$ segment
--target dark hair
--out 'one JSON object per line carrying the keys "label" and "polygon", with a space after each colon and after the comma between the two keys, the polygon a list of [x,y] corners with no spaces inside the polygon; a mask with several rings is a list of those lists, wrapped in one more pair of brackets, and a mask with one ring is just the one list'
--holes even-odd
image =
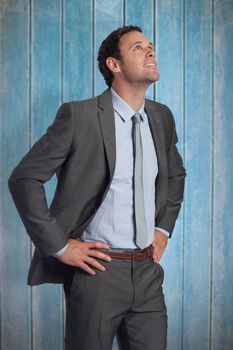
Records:
{"label": "dark hair", "polygon": [[120,39],[123,35],[128,33],[132,31],[135,31],[142,32],[141,28],[137,26],[134,26],[130,25],[128,26],[124,26],[117,29],[110,33],[104,41],[102,42],[98,52],[98,58],[97,56],[98,65],[99,69],[105,80],[106,84],[110,87],[112,84],[114,77],[113,73],[111,72],[107,66],[106,61],[107,57],[112,57],[118,59],[118,61],[121,57],[120,53],[119,44]]}

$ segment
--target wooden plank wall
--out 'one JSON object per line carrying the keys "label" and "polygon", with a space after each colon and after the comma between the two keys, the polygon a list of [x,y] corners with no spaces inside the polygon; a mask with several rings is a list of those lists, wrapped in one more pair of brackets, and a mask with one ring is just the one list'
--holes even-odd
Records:
{"label": "wooden plank wall", "polygon": [[[179,140],[179,149],[183,156],[188,175],[185,196],[185,202],[173,235],[162,261],[166,274],[164,286],[169,317],[168,350],[233,350],[233,225],[231,200],[233,195],[233,183],[231,179],[233,168],[232,156],[233,148],[233,67],[233,0],[227,0],[12,0],[0,0],[0,66],[1,96],[0,102],[1,120],[1,135],[0,164],[1,168],[0,273],[1,337],[0,344],[1,350],[62,350],[64,333],[64,301],[61,287],[48,285],[31,288],[26,285],[27,272],[33,249],[8,193],[7,180],[12,169],[27,150],[45,131],[54,118],[57,109],[62,101],[87,98],[96,95],[105,89],[105,84],[98,70],[96,59],[99,45],[106,35],[115,28],[124,24],[135,24],[141,26],[144,32],[155,44],[161,78],[159,82],[148,90],[147,96],[169,105],[175,115]],[[50,202],[56,184],[54,179],[45,187]]]}

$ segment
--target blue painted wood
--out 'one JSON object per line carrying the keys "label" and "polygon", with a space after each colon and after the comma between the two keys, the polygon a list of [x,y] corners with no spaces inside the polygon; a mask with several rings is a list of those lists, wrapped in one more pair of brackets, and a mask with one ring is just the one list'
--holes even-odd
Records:
{"label": "blue painted wood", "polygon": [[95,4],[94,11],[94,59],[95,63],[94,68],[94,96],[104,91],[107,87],[107,86],[98,68],[97,59],[98,50],[101,43],[106,37],[110,32],[123,25],[123,1],[113,0],[108,1],[102,0],[97,0],[93,3]]}
{"label": "blue painted wood", "polygon": [[91,98],[93,94],[93,68],[94,64],[93,47],[93,8],[91,0],[85,1],[74,0],[64,1],[64,21],[63,25],[64,31],[64,50],[63,59],[64,65],[63,94],[63,101]]}
{"label": "blue painted wood", "polygon": [[213,177],[213,202],[214,206],[213,211],[213,251],[212,296],[211,304],[212,308],[211,334],[212,338],[211,345],[213,350],[228,350],[233,349],[233,273],[233,234],[232,207],[233,185],[232,179],[233,165],[232,159],[233,149],[232,127],[233,103],[233,70],[232,66],[233,48],[233,0],[227,0],[223,2],[219,0],[215,0],[214,3],[215,14],[214,19],[214,81],[214,126],[213,159],[214,166]]}
{"label": "blue painted wood", "polygon": [[210,291],[211,283],[210,279],[211,269],[211,238],[212,189],[212,114],[212,9],[210,0],[190,0],[185,6],[185,113],[185,160],[188,173],[186,191],[186,200],[188,204],[185,209],[184,263],[184,288],[183,349],[209,349],[210,313]]}
{"label": "blue painted wood", "polygon": [[[51,1],[34,2],[32,8],[32,36],[33,40],[32,45],[32,133],[31,138],[33,143],[45,132],[48,126],[54,119],[56,111],[61,102],[61,83],[62,63],[61,59],[62,37],[62,9],[60,0]],[[62,348],[63,344],[63,311],[62,302],[63,298],[61,288],[56,285],[33,287],[33,307],[32,311],[33,321],[33,350],[44,349],[56,350]],[[46,186],[46,193],[48,197],[48,202],[50,201],[54,191],[55,182]]]}
{"label": "blue painted wood", "polygon": [[[155,38],[157,49],[158,66],[160,74],[160,79],[156,85],[156,99],[160,102],[167,104],[172,111],[175,119],[178,137],[179,141],[178,146],[180,153],[184,156],[183,148],[184,130],[184,113],[183,106],[184,100],[183,89],[183,65],[184,61],[183,38],[183,6],[182,1],[178,0],[172,1],[162,1],[157,1],[155,10],[157,15],[156,19]],[[169,242],[161,262],[165,270],[164,290],[168,313],[168,349],[173,350],[182,349],[182,313],[183,301],[182,301],[183,287],[183,216],[181,212],[175,227],[172,238]]]}
{"label": "blue painted wood", "polygon": [[[1,193],[0,251],[1,279],[1,350],[28,350],[63,349],[64,323],[64,312],[63,295],[60,287],[47,285],[33,288],[32,294],[26,284],[27,270],[30,258],[30,245],[24,229],[11,201],[7,187],[7,179],[11,170],[33,142],[39,138],[53,120],[58,107],[63,100],[87,98],[104,90],[106,86],[98,70],[96,59],[99,45],[109,32],[126,23],[140,25],[147,37],[155,41],[161,79],[156,85],[156,99],[170,106],[175,116],[179,140],[179,149],[183,155],[188,174],[186,187],[185,208],[179,219],[172,239],[162,260],[165,271],[164,287],[169,316],[168,350],[198,349],[231,350],[233,346],[232,326],[233,322],[233,256],[232,221],[229,208],[233,191],[231,178],[232,168],[231,156],[233,149],[231,116],[233,111],[232,87],[233,83],[232,59],[233,53],[233,0],[227,0],[175,0],[171,1],[153,0],[144,1],[140,0],[99,0],[9,1],[0,1],[0,17],[1,33],[0,60],[1,98],[0,102],[2,135],[1,140]],[[50,203],[56,182],[46,185],[46,192]],[[154,93],[153,87],[146,96],[153,97]],[[33,16],[30,20],[30,3]],[[115,341],[113,348],[117,349]]]}
{"label": "blue painted wood", "polygon": [[30,257],[30,249],[29,242],[20,219],[11,200],[7,185],[7,180],[14,166],[28,149],[29,121],[29,48],[28,42],[29,22],[28,14],[29,10],[28,1],[22,1],[0,2],[1,44],[0,60],[1,96],[1,146],[0,150],[1,164],[0,169],[1,175],[0,190],[1,196],[0,242],[1,252],[0,256],[1,276],[0,290],[1,302],[1,335],[0,346],[2,350],[14,349],[25,350],[30,346],[31,339],[30,290],[26,283],[27,270]]}
{"label": "blue painted wood", "polygon": [[[155,10],[154,1],[152,0],[145,1],[141,0],[136,1],[132,0],[125,0],[125,15],[124,13],[125,20],[125,25],[134,25],[139,26],[142,30],[144,35],[155,45],[154,31],[155,27],[155,23],[154,18]],[[148,89],[146,93],[146,97],[153,100],[155,89],[155,87],[153,83]]]}

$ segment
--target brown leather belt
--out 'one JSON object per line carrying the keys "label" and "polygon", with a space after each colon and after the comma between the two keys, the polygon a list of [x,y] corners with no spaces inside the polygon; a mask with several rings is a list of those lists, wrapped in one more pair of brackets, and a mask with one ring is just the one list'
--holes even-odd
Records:
{"label": "brown leather belt", "polygon": [[121,250],[123,251],[117,250],[111,250],[103,249],[101,248],[96,250],[103,252],[107,255],[108,255],[112,258],[118,259],[135,260],[145,260],[148,256],[153,257],[153,247],[151,246],[148,247],[142,250],[136,251],[138,250],[133,251],[135,250],[129,251],[131,250]]}

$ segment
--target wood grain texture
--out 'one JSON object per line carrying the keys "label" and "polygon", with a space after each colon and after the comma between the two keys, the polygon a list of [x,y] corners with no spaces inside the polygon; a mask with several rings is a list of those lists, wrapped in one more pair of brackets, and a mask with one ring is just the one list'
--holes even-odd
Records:
{"label": "wood grain texture", "polygon": [[[187,180],[185,192],[185,202],[171,240],[162,260],[165,271],[164,289],[169,316],[168,339],[168,350],[233,350],[233,243],[232,232],[233,228],[231,199],[233,192],[233,185],[231,180],[233,144],[232,134],[233,94],[233,71],[232,67],[233,49],[233,0],[227,0],[67,0],[10,0],[1,0],[0,5],[0,67],[1,93],[0,97],[1,129],[0,169],[1,174],[0,191],[1,202],[0,237],[0,260],[1,350],[63,350],[65,308],[61,286],[44,285],[31,289],[26,285],[27,271],[33,249],[11,200],[7,187],[7,180],[13,168],[30,147],[45,131],[54,118],[58,107],[64,101],[88,98],[102,92],[107,87],[97,67],[97,54],[100,43],[111,31],[124,24],[131,24],[141,26],[145,35],[155,44],[161,80],[148,90],[147,97],[156,99],[170,107],[175,117],[179,142],[178,147],[184,159],[187,172]],[[53,195],[56,182],[54,178],[45,186],[49,204]],[[115,339],[113,349],[117,349]]]}
{"label": "wood grain texture", "polygon": [[211,229],[212,201],[212,17],[212,3],[208,0],[190,1],[185,6],[185,125],[186,165],[188,172],[186,191],[186,201],[188,205],[185,210],[184,269],[184,307],[183,330],[183,348],[203,350],[210,348],[210,321],[211,255],[211,244],[212,234]]}
{"label": "wood grain texture", "polygon": [[93,5],[91,0],[84,1],[74,0],[69,0],[64,2],[63,41],[64,45],[63,50],[63,65],[64,69],[63,88],[63,99],[64,101],[90,98],[93,93],[93,68],[94,64],[93,55]]}
{"label": "wood grain texture", "polygon": [[[62,64],[61,55],[62,41],[62,3],[58,0],[52,1],[33,1],[31,10],[32,22],[31,75],[31,115],[32,119],[31,124],[31,140],[33,144],[46,130],[49,124],[53,121],[56,111],[61,103],[61,80]],[[32,327],[33,337],[32,350],[44,349],[55,350],[60,349],[63,345],[63,312],[62,295],[60,286],[54,285],[34,287],[32,297]],[[46,192],[49,203],[54,192],[55,178],[53,182],[48,182],[46,186]]]}
{"label": "wood grain texture", "polygon": [[1,300],[1,337],[0,348],[4,350],[13,349],[24,350],[30,348],[31,338],[31,303],[30,290],[26,283],[26,278],[30,257],[30,247],[28,238],[25,234],[24,229],[10,197],[7,185],[8,178],[13,168],[29,147],[29,58],[29,45],[28,41],[29,31],[29,7],[27,1],[21,1],[1,2],[0,6],[1,36],[1,62],[0,66],[1,88],[1,146],[0,150],[1,158],[1,221],[0,234],[1,253],[0,257],[1,277],[0,290]]}
{"label": "wood grain texture", "polygon": [[213,186],[214,191],[213,198],[214,212],[213,219],[213,244],[212,257],[213,263],[212,286],[212,300],[211,345],[213,350],[229,350],[233,348],[233,273],[233,235],[232,204],[233,184],[231,175],[233,170],[232,153],[233,155],[233,121],[232,117],[233,113],[233,70],[232,66],[233,50],[233,0],[224,1],[214,0],[214,7],[214,77],[214,141],[213,156],[214,168],[213,175],[214,179]]}
{"label": "wood grain texture", "polygon": [[94,91],[94,95],[99,94],[107,88],[107,86],[103,78],[98,69],[97,59],[98,51],[100,45],[107,35],[114,30],[123,25],[123,13],[124,9],[122,0],[113,0],[109,1],[101,0],[95,0],[94,3]]}
{"label": "wood grain texture", "polygon": [[[157,1],[155,9],[157,15],[156,19],[155,36],[157,51],[158,66],[160,74],[160,79],[156,85],[156,97],[158,101],[167,104],[171,109],[175,118],[178,137],[179,141],[178,146],[179,150],[185,162],[183,142],[184,138],[184,82],[184,73],[183,69],[184,61],[184,52],[183,33],[184,29],[183,14],[183,3],[181,0],[171,1],[162,1]],[[183,212],[182,210],[176,224],[172,239],[169,242],[161,262],[166,271],[164,286],[164,290],[167,306],[169,318],[168,337],[168,348],[172,350],[182,349],[182,329],[183,307],[183,234]]]}

